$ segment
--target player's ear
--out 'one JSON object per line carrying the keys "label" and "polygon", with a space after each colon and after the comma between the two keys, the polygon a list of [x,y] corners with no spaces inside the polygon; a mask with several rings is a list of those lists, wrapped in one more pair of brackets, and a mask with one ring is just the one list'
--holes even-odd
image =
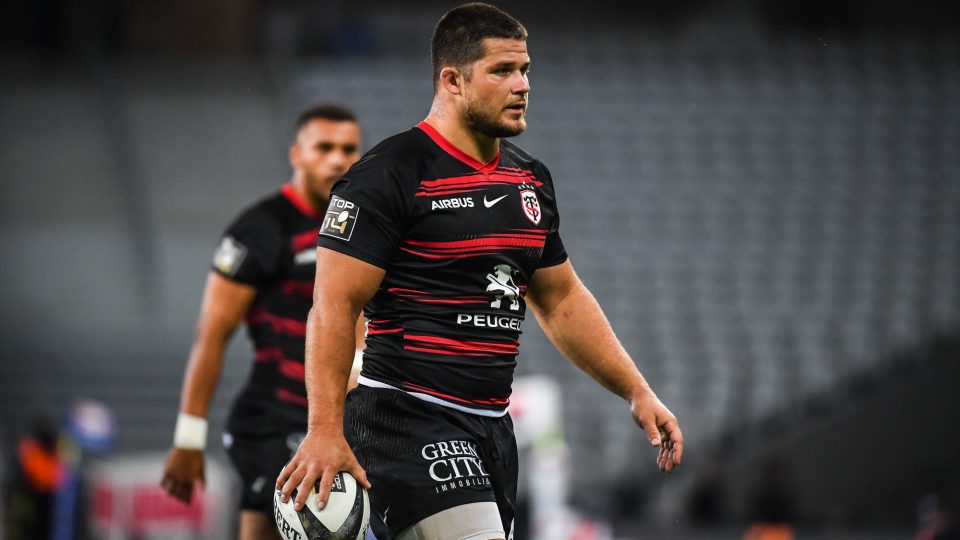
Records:
{"label": "player's ear", "polygon": [[439,76],[440,86],[442,88],[451,94],[458,95],[462,94],[462,90],[463,78],[461,73],[456,67],[448,66],[442,69]]}

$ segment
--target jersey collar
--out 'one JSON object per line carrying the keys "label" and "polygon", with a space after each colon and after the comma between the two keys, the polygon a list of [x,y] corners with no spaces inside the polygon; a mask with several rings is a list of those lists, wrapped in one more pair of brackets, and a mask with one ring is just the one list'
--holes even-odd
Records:
{"label": "jersey collar", "polygon": [[288,183],[281,187],[281,194],[302,213],[311,218],[317,220],[321,219],[310,205],[298,195],[296,191],[292,185]]}
{"label": "jersey collar", "polygon": [[487,163],[483,163],[467,154],[455,146],[445,138],[432,126],[425,121],[421,121],[416,127],[421,130],[426,134],[439,146],[451,156],[462,162],[481,173],[489,173],[496,169],[499,163],[501,153],[499,149],[495,157]]}

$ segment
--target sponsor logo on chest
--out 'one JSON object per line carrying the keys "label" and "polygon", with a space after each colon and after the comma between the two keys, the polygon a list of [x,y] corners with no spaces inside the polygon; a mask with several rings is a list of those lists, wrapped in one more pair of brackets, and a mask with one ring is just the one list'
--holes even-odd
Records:
{"label": "sponsor logo on chest", "polygon": [[453,198],[449,198],[431,201],[431,210],[450,209],[456,209],[471,208],[475,207],[473,197],[457,197]]}

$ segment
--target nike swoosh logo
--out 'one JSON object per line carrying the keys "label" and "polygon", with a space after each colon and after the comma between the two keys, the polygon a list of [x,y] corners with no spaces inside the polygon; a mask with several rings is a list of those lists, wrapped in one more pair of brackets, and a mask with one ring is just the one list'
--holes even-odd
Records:
{"label": "nike swoosh logo", "polygon": [[486,208],[489,208],[496,204],[501,200],[508,196],[509,195],[504,195],[491,201],[489,201],[487,199],[485,195],[483,201]]}

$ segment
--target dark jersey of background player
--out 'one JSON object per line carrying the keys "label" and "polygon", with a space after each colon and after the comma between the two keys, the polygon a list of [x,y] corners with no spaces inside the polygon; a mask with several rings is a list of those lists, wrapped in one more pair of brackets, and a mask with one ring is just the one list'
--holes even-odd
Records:
{"label": "dark jersey of background player", "polygon": [[[559,223],[552,180],[545,166],[508,141],[501,141],[500,152],[490,163],[481,163],[460,151],[424,121],[415,128],[380,143],[335,186],[326,224],[319,237],[318,244],[390,270],[363,312],[369,324],[360,385],[397,388],[431,402],[487,416],[505,415],[511,390],[529,279],[538,268],[561,264],[567,257],[558,233]],[[347,212],[342,228],[335,227],[342,212]]]}
{"label": "dark jersey of background player", "polygon": [[304,383],[304,353],[305,321],[311,305],[316,256],[314,243],[321,223],[314,211],[288,184],[278,193],[265,199],[243,212],[227,230],[214,256],[213,270],[226,278],[255,288],[257,293],[244,320],[255,351],[255,360],[246,384],[234,403],[226,428],[231,435],[260,437],[302,431],[306,423],[307,404]]}
{"label": "dark jersey of background player", "polygon": [[331,187],[359,157],[360,131],[352,111],[333,105],[321,105],[305,111],[298,120],[295,140],[288,151],[293,174],[289,184],[242,212],[228,228],[215,251],[212,270],[208,276],[197,333],[185,375],[174,445],[167,458],[162,485],[171,495],[188,502],[195,487],[203,484],[205,419],[218,381],[226,345],[237,326],[245,323],[256,353],[248,380],[233,406],[223,441],[242,480],[239,537],[243,540],[278,537],[272,518],[272,494],[268,482],[288,459],[307,426],[304,380],[304,344],[306,320],[310,306],[316,262],[315,238]]}

